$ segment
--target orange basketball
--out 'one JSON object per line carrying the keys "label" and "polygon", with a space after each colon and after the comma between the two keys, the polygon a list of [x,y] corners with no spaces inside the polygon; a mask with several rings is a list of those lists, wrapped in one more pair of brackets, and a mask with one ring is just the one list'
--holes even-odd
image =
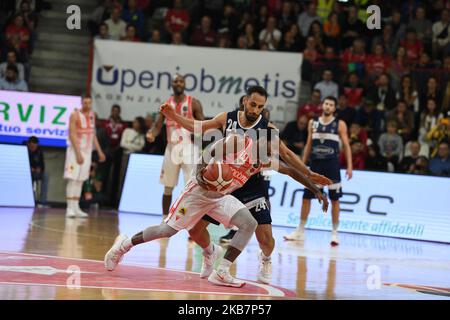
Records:
{"label": "orange basketball", "polygon": [[233,176],[232,171],[229,165],[224,163],[217,162],[213,162],[208,164],[204,171],[203,176],[204,181],[207,183],[211,190],[216,191],[221,191],[227,188],[233,180]]}

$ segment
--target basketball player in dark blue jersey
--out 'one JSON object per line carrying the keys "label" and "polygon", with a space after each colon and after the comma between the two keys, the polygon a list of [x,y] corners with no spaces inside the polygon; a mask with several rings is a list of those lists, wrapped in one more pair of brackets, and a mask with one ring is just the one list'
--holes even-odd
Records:
{"label": "basketball player in dark blue jersey", "polygon": [[[248,88],[246,96],[243,99],[244,111],[237,111],[226,113],[222,113],[210,120],[202,121],[196,121],[176,115],[175,121],[190,131],[194,131],[195,126],[201,127],[201,133],[211,129],[218,129],[222,131],[242,129],[243,131],[255,128],[270,128],[275,129],[275,127],[261,116],[267,99],[267,93],[264,88],[257,86]],[[258,279],[263,282],[269,282],[271,277],[271,266],[270,257],[274,247],[274,240],[272,235],[271,220],[269,206],[266,194],[266,189],[265,184],[255,181],[256,183],[247,187],[242,191],[236,190],[239,194],[236,197],[254,208],[254,217],[259,222],[256,232],[256,236],[260,245],[261,251],[259,254],[260,266],[260,271],[258,275]],[[189,232],[191,238],[204,249],[204,262],[202,266],[201,277],[208,277],[211,271],[215,261],[220,255],[220,248],[211,242],[206,228],[209,223],[206,216],[206,220],[202,220],[193,228]],[[321,185],[327,185],[331,183],[329,179],[308,169],[300,159],[280,141],[279,150],[281,158],[289,167],[294,169],[303,174],[314,183]],[[256,179],[263,179],[263,177],[257,175]],[[245,186],[249,183],[255,183],[249,180]]]}
{"label": "basketball player in dark blue jersey", "polygon": [[[333,184],[327,186],[329,195],[332,205],[332,230],[331,245],[335,246],[339,244],[337,233],[339,222],[339,216],[340,208],[339,199],[342,193],[339,160],[339,142],[341,139],[347,163],[346,175],[348,180],[352,178],[352,157],[347,132],[347,127],[344,121],[337,119],[334,115],[337,105],[337,100],[333,97],[325,97],[323,104],[323,111],[321,116],[317,118],[311,119],[308,125],[308,137],[303,156],[304,164],[310,159],[310,168],[332,180]],[[311,204],[311,199],[315,197],[306,188],[303,196],[300,225],[290,234],[283,237],[287,240],[304,240],[304,230],[310,210]]]}

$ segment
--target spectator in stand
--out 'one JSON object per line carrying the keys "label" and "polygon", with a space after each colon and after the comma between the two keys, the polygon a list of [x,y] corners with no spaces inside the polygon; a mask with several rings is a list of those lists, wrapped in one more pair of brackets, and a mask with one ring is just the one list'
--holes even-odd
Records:
{"label": "spectator in stand", "polygon": [[382,44],[375,44],[373,47],[373,53],[367,57],[366,62],[366,73],[369,79],[369,82],[371,82],[379,76],[380,74],[388,72],[390,67],[391,61],[390,57],[384,53],[384,49]]}
{"label": "spectator in stand", "polygon": [[411,75],[406,75],[402,77],[401,82],[400,90],[396,93],[396,99],[398,100],[402,100],[406,101],[409,110],[413,111],[414,113],[418,113],[419,111],[419,102],[418,93],[415,87],[416,87]]}
{"label": "spectator in stand", "polygon": [[387,126],[387,132],[382,134],[381,135],[378,141],[379,146],[381,155],[385,158],[387,162],[389,162],[396,168],[399,160],[403,153],[403,141],[400,135],[397,134],[398,127],[396,121],[388,121]]}
{"label": "spectator in stand", "polygon": [[216,43],[217,37],[216,32],[212,29],[211,20],[210,16],[203,16],[201,20],[201,24],[196,28],[192,35],[191,40],[191,44],[195,46],[201,46],[214,47]]}
{"label": "spectator in stand", "polygon": [[432,35],[433,59],[441,59],[445,52],[448,54],[450,51],[450,13],[449,9],[444,9],[441,14],[441,19],[433,24],[432,29]]}
{"label": "spectator in stand", "polygon": [[393,34],[395,38],[397,43],[399,43],[401,39],[403,39],[405,35],[406,29],[406,25],[402,20],[402,16],[401,12],[397,9],[392,10],[392,15],[390,21],[391,26],[392,24],[393,30]]}
{"label": "spectator in stand", "polygon": [[357,7],[353,6],[349,6],[347,13],[347,18],[342,27],[342,36],[343,36],[342,40],[343,48],[349,48],[354,42],[358,38],[365,34],[365,27],[361,20],[358,19]]}
{"label": "spectator in stand", "polygon": [[147,129],[145,123],[145,119],[142,117],[136,117],[132,124],[132,128],[126,128],[123,132],[121,139],[120,145],[123,149],[123,153],[120,174],[120,183],[119,181],[120,191],[118,196],[120,199],[120,194],[121,194],[126,171],[127,170],[129,158],[131,153],[138,152],[144,148],[146,139],[145,140],[145,136]]}
{"label": "spectator in stand", "polygon": [[384,126],[384,117],[383,113],[374,106],[376,106],[374,102],[370,100],[365,100],[363,104],[362,108],[358,109],[356,113],[355,121],[365,128],[372,140],[376,141],[381,133],[383,132]]}
{"label": "spectator in stand", "polygon": [[31,136],[27,142],[27,146],[28,152],[31,171],[31,175],[33,183],[37,181],[41,181],[40,190],[40,194],[38,195],[37,202],[40,205],[46,205],[47,199],[47,194],[49,177],[47,172],[45,170],[45,164],[44,159],[43,152],[39,146],[39,139],[35,136]]}
{"label": "spectator in stand", "polygon": [[438,147],[441,142],[444,141],[449,141],[450,137],[450,117],[445,117],[447,118],[442,118],[437,125],[431,128],[427,135],[427,139],[429,142],[431,152],[430,155],[431,158],[435,157],[438,151]]}
{"label": "spectator in stand", "polygon": [[149,42],[151,43],[158,44],[156,43],[161,43],[161,34],[159,30],[155,29],[153,31],[152,29],[150,40]]}
{"label": "spectator in stand", "polygon": [[245,49],[245,50],[249,49],[247,44],[247,40],[245,36],[246,35],[240,35],[237,40],[236,44],[236,48],[239,49]]}
{"label": "spectator in stand", "polygon": [[321,19],[316,13],[316,9],[317,9],[316,5],[313,1],[308,4],[307,10],[301,13],[298,17],[297,23],[301,32],[303,36],[303,37],[307,37],[308,34],[310,29],[311,24],[315,21],[321,21]]}
{"label": "spectator in stand", "polygon": [[287,31],[291,28],[289,27],[296,22],[296,17],[293,12],[293,8],[292,3],[291,1],[284,1],[282,4],[281,11],[277,18],[278,23],[277,28],[282,31]]}
{"label": "spectator in stand", "polygon": [[119,40],[124,37],[125,37],[126,33],[126,29],[127,25],[125,21],[121,19],[121,9],[119,6],[115,6],[113,10],[112,9],[111,17],[105,21],[105,23],[108,27],[110,36],[112,40]]}
{"label": "spectator in stand", "polygon": [[282,132],[280,136],[283,142],[287,145],[289,149],[293,151],[296,155],[301,156],[303,152],[303,149],[306,143],[308,135],[308,118],[306,115],[302,115],[295,121],[290,122],[286,124],[286,126]]}
{"label": "spectator in stand", "polygon": [[337,84],[331,79],[333,79],[333,75],[331,70],[324,70],[323,73],[322,77],[322,81],[317,83],[314,87],[314,89],[320,90],[322,98],[323,97],[332,96],[336,98],[337,99],[339,95],[339,88]]}
{"label": "spectator in stand", "polygon": [[104,127],[106,130],[109,140],[109,154],[106,154],[107,172],[108,178],[111,172],[111,179],[108,179],[111,183],[107,186],[109,190],[111,204],[115,205],[117,200],[116,197],[118,188],[119,180],[120,167],[122,156],[122,150],[120,146],[121,139],[123,132],[127,126],[122,120],[121,115],[121,107],[116,104],[111,107],[111,113],[109,119],[104,122]]}
{"label": "spectator in stand", "polygon": [[352,140],[356,140],[362,143],[363,149],[365,149],[368,143],[368,134],[366,130],[357,122],[355,120],[350,126],[349,133],[348,131],[349,139]]}
{"label": "spectator in stand", "polygon": [[386,114],[387,121],[392,123],[395,122],[398,130],[398,134],[402,137],[404,142],[409,141],[412,137],[414,126],[414,115],[413,111],[409,110],[407,106],[407,102],[403,100],[399,100],[395,109],[391,111]]}
{"label": "spectator in stand", "polygon": [[308,36],[307,39],[306,43],[306,47],[303,53],[303,59],[307,61],[312,64],[315,64],[320,58],[320,53],[319,53],[316,41],[313,36]]}
{"label": "spectator in stand", "polygon": [[95,36],[95,39],[107,40],[111,40],[111,37],[109,33],[109,29],[107,24],[105,23],[101,23],[99,27],[99,34]]}
{"label": "spectator in stand", "polygon": [[135,42],[139,42],[141,41],[139,37],[137,35],[137,31],[135,26],[130,24],[126,27],[126,31],[125,36],[120,40],[123,41]]}
{"label": "spectator in stand", "polygon": [[306,115],[308,119],[308,120],[316,116],[320,116],[322,112],[321,94],[320,90],[316,89],[312,91],[310,100],[305,104],[299,107],[297,113],[297,118],[298,120],[301,116]]}
{"label": "spectator in stand", "polygon": [[255,32],[259,34],[260,31],[267,25],[267,21],[269,16],[269,13],[268,8],[266,4],[262,4],[259,8],[257,18],[254,20]]}
{"label": "spectator in stand", "polygon": [[[365,168],[366,155],[364,146],[363,145],[359,140],[352,140],[350,141],[350,145],[352,156],[352,161],[353,169],[356,170],[364,170]],[[339,161],[341,169],[342,168],[347,168],[347,163],[345,153],[344,151],[341,151],[339,157]]]}
{"label": "spectator in stand", "polygon": [[340,65],[340,61],[338,57],[335,53],[333,47],[329,46],[325,48],[325,52],[323,56],[321,58],[321,62],[323,66],[323,70],[331,70],[335,78],[334,80],[338,81],[340,79],[336,79],[336,75],[339,75],[341,72]]}
{"label": "spectator in stand", "polygon": [[111,15],[115,7],[120,6],[112,0],[104,0],[102,5],[97,7],[91,14],[88,21],[88,28],[91,34],[91,36],[94,36],[98,34],[99,30],[99,25],[104,21],[110,18]]}
{"label": "spectator in stand", "polygon": [[20,8],[19,13],[23,18],[24,22],[24,26],[28,29],[30,33],[29,44],[29,49],[30,55],[33,50],[36,36],[35,31],[37,26],[38,20],[38,16],[35,12],[31,10],[30,3],[28,0],[22,0],[20,3]]}
{"label": "spectator in stand", "polygon": [[5,38],[7,42],[11,45],[14,45],[12,38],[15,37],[19,39],[19,46],[21,49],[28,50],[29,41],[30,37],[30,31],[25,27],[24,22],[24,18],[20,15],[16,15],[13,20],[13,23],[8,26],[7,27],[5,33]]}
{"label": "spectator in stand", "polygon": [[378,110],[384,111],[385,110],[389,111],[394,109],[396,105],[396,96],[393,90],[390,85],[390,81],[389,77],[386,73],[382,73],[375,82],[375,85],[369,89],[368,94],[368,98],[376,104]]}
{"label": "spectator in stand", "polygon": [[325,36],[325,44],[334,48],[335,51],[340,51],[341,47],[341,27],[340,27],[338,14],[335,12],[331,12],[328,17],[323,26],[323,28]]}
{"label": "spectator in stand", "polygon": [[373,45],[379,44],[382,45],[386,52],[390,57],[395,57],[397,50],[399,41],[395,38],[393,26],[390,24],[386,24],[382,29],[382,35],[378,36],[373,39]]}
{"label": "spectator in stand", "polygon": [[440,110],[437,105],[435,99],[429,98],[426,103],[426,107],[421,114],[420,119],[419,140],[426,143],[426,137],[428,132],[434,127],[439,124],[442,117]]}
{"label": "spectator in stand", "polygon": [[280,43],[279,51],[286,52],[299,52],[300,50],[299,46],[297,44],[291,31],[286,31],[283,36],[283,40],[281,44]]}
{"label": "spectator in stand", "polygon": [[183,6],[182,0],[173,0],[173,8],[168,10],[165,17],[164,22],[165,30],[168,34],[166,38],[170,39],[174,33],[178,32],[187,37],[186,33],[190,23],[189,13]]}
{"label": "spectator in stand", "polygon": [[326,20],[330,15],[332,13],[335,0],[318,0],[317,3],[317,13],[319,17],[320,17],[322,22]]}
{"label": "spectator in stand", "polygon": [[358,76],[356,72],[353,72],[348,75],[348,80],[342,89],[342,91],[345,95],[347,99],[348,103],[347,102],[348,107],[355,109],[360,107],[362,103],[362,99],[364,94],[364,88],[362,84],[361,84]]}
{"label": "spectator in stand", "polygon": [[238,17],[237,16],[234,7],[229,3],[228,3],[224,6],[222,14],[219,20],[217,25],[217,29],[218,31],[223,33],[227,33],[230,40],[234,42],[236,40],[237,34]]}
{"label": "spectator in stand", "polygon": [[[248,23],[252,23],[253,19],[249,11],[245,11],[240,14],[239,22],[237,28],[238,31],[241,35],[245,33],[245,28]],[[238,12],[240,12],[239,9]]]}
{"label": "spectator in stand", "polygon": [[409,145],[410,153],[410,155],[403,157],[403,158],[398,167],[398,172],[402,173],[406,173],[414,170],[410,167],[415,164],[417,160],[420,156],[421,144],[417,141],[411,141]]}
{"label": "spectator in stand", "polygon": [[426,18],[426,14],[425,7],[421,6],[418,6],[415,11],[415,18],[409,22],[408,27],[413,29],[416,31],[418,40],[421,41],[424,46],[431,49],[432,33],[432,22]]}
{"label": "spectator in stand", "polygon": [[8,64],[6,68],[5,76],[2,78],[0,78],[0,90],[19,91],[28,91],[28,87],[26,82],[23,80],[18,79],[18,69],[16,65],[14,64]]}
{"label": "spectator in stand", "polygon": [[25,80],[24,65],[17,60],[17,54],[15,50],[9,50],[7,53],[7,57],[6,61],[0,64],[0,77],[3,78],[6,76],[6,70],[8,65],[11,64],[16,66],[18,70],[18,80]]}
{"label": "spectator in stand", "polygon": [[450,81],[448,81],[444,91],[441,107],[441,111],[444,117],[450,117]]}
{"label": "spectator in stand", "polygon": [[408,63],[407,61],[406,50],[404,47],[398,47],[395,57],[391,64],[390,74],[392,81],[392,87],[395,91],[400,89],[400,79],[405,75],[410,73],[411,67]]}
{"label": "spectator in stand", "polygon": [[371,171],[375,171],[384,172],[388,171],[388,167],[386,159],[382,156],[381,156],[378,144],[374,143],[370,145],[369,144],[365,163],[365,170]]}
{"label": "spectator in stand", "polygon": [[260,46],[264,43],[268,46],[269,50],[273,51],[278,49],[279,44],[281,40],[282,35],[281,31],[276,28],[276,18],[272,16],[268,18],[266,28],[262,30],[259,34],[259,38],[258,36]]}
{"label": "spectator in stand", "polygon": [[449,141],[443,141],[439,143],[438,152],[437,156],[431,159],[429,163],[429,170],[431,174],[438,176],[446,177],[450,177],[450,158]]}
{"label": "spectator in stand", "polygon": [[406,50],[406,57],[407,63],[413,67],[418,63],[418,60],[420,56],[424,49],[423,45],[421,41],[417,39],[417,34],[415,30],[409,27],[406,31],[406,35],[405,39],[400,42],[400,46],[404,47]]}
{"label": "spectator in stand", "polygon": [[126,5],[122,11],[122,19],[128,24],[129,24],[133,25],[136,29],[137,35],[141,38],[145,36],[144,33],[145,16],[144,15],[140,9],[138,9],[137,5],[136,0],[128,0]]}
{"label": "spectator in stand", "polygon": [[428,167],[429,167],[429,163],[427,158],[423,156],[419,156],[415,163],[411,165],[409,169],[406,173],[420,175],[429,175],[430,173]]}
{"label": "spectator in stand", "polygon": [[171,44],[174,45],[183,45],[181,46],[187,45],[183,42],[183,38],[181,33],[180,32],[176,32],[172,34],[172,40]]}
{"label": "spectator in stand", "polygon": [[230,48],[230,39],[228,33],[219,33],[216,47],[219,48]]}
{"label": "spectator in stand", "polygon": [[248,50],[249,49],[257,49],[258,47],[258,42],[257,37],[255,33],[254,25],[250,22],[246,24],[244,30],[244,34],[246,41]]}
{"label": "spectator in stand", "polygon": [[300,30],[297,24],[296,23],[292,23],[288,30],[292,35],[294,39],[295,45],[295,46],[299,48],[299,51],[303,51],[305,48],[306,43],[306,39],[302,37]]}
{"label": "spectator in stand", "polygon": [[420,55],[418,63],[416,67],[416,71],[418,69],[433,69],[437,68],[437,64],[436,66],[435,62],[431,61],[431,59],[427,52],[423,51],[421,55]]}
{"label": "spectator in stand", "polygon": [[342,93],[339,95],[338,106],[336,112],[336,117],[339,119],[344,121],[348,128],[355,121],[356,113],[356,112],[355,108],[348,107],[348,100],[346,95]]}
{"label": "spectator in stand", "polygon": [[321,23],[319,21],[315,21],[311,24],[310,29],[308,36],[313,36],[316,42],[316,46],[320,53],[324,53],[325,51],[325,37]]}
{"label": "spectator in stand", "polygon": [[365,45],[363,39],[355,39],[351,47],[344,50],[341,60],[342,60],[342,67],[345,72],[356,72],[361,79],[364,75],[364,67],[366,60]]}

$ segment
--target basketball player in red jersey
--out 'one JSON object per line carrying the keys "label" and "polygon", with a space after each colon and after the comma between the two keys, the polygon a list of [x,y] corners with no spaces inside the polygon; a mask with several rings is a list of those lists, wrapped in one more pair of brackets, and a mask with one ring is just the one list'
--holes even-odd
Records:
{"label": "basketball player in red jersey", "polygon": [[105,161],[105,156],[98,142],[95,132],[95,115],[91,108],[92,101],[89,96],[82,97],[82,108],[74,110],[70,116],[69,133],[67,144],[68,144],[65,163],[64,178],[68,180],[66,190],[67,207],[66,216],[70,218],[79,217],[86,218],[88,215],[79,208],[79,201],[82,189],[83,182],[88,179],[90,173],[91,161],[91,156],[94,144],[98,153],[100,162]]}
{"label": "basketball player in red jersey", "polygon": [[[217,129],[225,134],[234,128],[248,132],[251,130],[259,129],[266,130],[271,128],[275,129],[273,124],[263,119],[262,115],[268,96],[266,90],[260,86],[253,86],[246,89],[246,95],[243,99],[244,111],[237,112],[221,113],[211,120],[201,121],[195,121],[174,113],[170,108],[162,105],[161,112],[168,118],[172,118],[188,130],[193,131],[196,129],[200,134],[212,129]],[[265,209],[258,212],[254,209],[250,208],[258,224],[256,231],[256,237],[260,246],[261,251],[258,257],[260,261],[260,266],[258,274],[258,280],[265,283],[269,283],[271,279],[271,258],[275,245],[275,239],[273,238],[270,211]],[[206,215],[205,218],[199,221],[196,226],[189,230],[190,237],[203,249],[204,260],[202,264],[201,277],[208,277],[212,271],[215,260],[220,256],[221,248],[210,241],[209,234],[206,229],[209,223],[218,223]],[[326,186],[332,183],[330,179],[309,170],[301,160],[281,141],[279,141],[279,150],[281,159],[291,168],[300,172],[318,185]],[[243,200],[246,198],[253,198],[248,195],[253,194],[257,198],[266,197],[259,183],[252,185],[248,191],[241,193],[241,197],[235,194],[243,189],[238,189],[234,195],[244,203],[250,205],[253,201]],[[243,188],[248,187],[249,182]],[[266,204],[265,200],[262,205]]]}
{"label": "basketball player in red jersey", "polygon": [[[206,213],[210,216],[226,226],[235,225],[238,229],[232,240],[217,270],[213,270],[207,281],[217,285],[236,287],[242,287],[246,282],[231,277],[229,269],[231,265],[244,249],[257,227],[257,223],[246,206],[230,193],[243,185],[253,175],[258,173],[264,168],[270,167],[290,176],[302,183],[315,192],[320,200],[324,200],[324,210],[326,210],[328,203],[319,190],[314,184],[299,172],[284,166],[278,166],[271,162],[262,163],[258,158],[256,162],[251,157],[253,140],[242,135],[237,134],[221,139],[209,148],[215,150],[233,150],[232,154],[226,154],[223,158],[211,153],[218,160],[222,160],[226,163],[229,162],[233,176],[233,180],[227,188],[218,192],[209,190],[208,186],[203,179],[203,171],[207,164],[202,161],[193,172],[192,177],[170,209],[170,214],[161,225],[149,227],[131,238],[121,235],[116,239],[115,243],[105,256],[104,262],[106,269],[112,271],[122,259],[123,255],[136,245],[161,238],[174,236],[178,231],[185,229],[190,230]],[[226,144],[231,142],[235,144],[234,140],[240,141],[244,148],[235,153],[235,147],[227,148]],[[263,146],[268,147],[267,141]],[[171,108],[165,104],[166,108]]]}
{"label": "basketball player in red jersey", "polygon": [[[167,216],[172,200],[172,193],[175,186],[177,186],[180,168],[183,172],[185,183],[187,183],[193,168],[195,148],[191,140],[191,133],[186,130],[173,120],[169,119],[166,119],[167,141],[162,168],[159,182],[165,186],[162,202],[163,210],[163,215]],[[200,101],[184,93],[185,87],[185,80],[182,75],[176,74],[172,82],[173,94],[166,102],[176,113],[184,116],[190,119],[203,120],[204,116]],[[164,122],[164,116],[160,113],[154,125],[147,133],[147,139],[151,144],[160,133]]]}

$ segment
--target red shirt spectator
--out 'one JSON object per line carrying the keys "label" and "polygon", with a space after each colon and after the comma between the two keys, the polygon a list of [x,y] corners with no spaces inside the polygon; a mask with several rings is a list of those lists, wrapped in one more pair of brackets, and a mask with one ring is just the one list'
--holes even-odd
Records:
{"label": "red shirt spectator", "polygon": [[192,36],[191,41],[192,45],[199,46],[215,46],[216,42],[216,35],[215,31],[211,29],[211,20],[208,16],[204,16],[201,21],[201,25],[197,27]]}
{"label": "red shirt spectator", "polygon": [[364,42],[358,39],[354,41],[353,46],[345,50],[342,56],[342,66],[346,72],[351,72],[356,71],[359,73],[360,70],[364,65],[366,61],[366,55],[364,49]]}
{"label": "red shirt spectator", "polygon": [[165,18],[165,23],[166,27],[170,33],[178,32],[182,32],[189,26],[190,20],[189,13],[187,9],[183,9],[181,0],[174,0],[174,8],[167,11]]}
{"label": "red shirt spectator", "polygon": [[374,50],[374,54],[369,55],[366,60],[366,70],[368,75],[373,76],[377,76],[387,71],[390,67],[390,57],[389,57],[384,54],[384,50],[382,45],[380,44],[376,44]]}
{"label": "red shirt spectator", "polygon": [[318,62],[321,56],[317,49],[317,46],[315,38],[311,36],[307,38],[306,47],[303,53],[303,59],[308,60],[311,64]]}
{"label": "red shirt spectator", "polygon": [[349,82],[344,85],[343,92],[347,99],[347,106],[352,108],[356,108],[360,106],[361,106],[363,94],[364,94],[364,89],[362,85],[360,83],[358,75],[354,72],[349,75]]}
{"label": "red shirt spectator", "polygon": [[405,48],[406,49],[406,53],[407,61],[409,64],[415,65],[424,49],[423,45],[421,41],[417,40],[417,36],[415,30],[411,29],[412,30],[408,30],[406,35],[406,39],[400,42],[400,46]]}
{"label": "red shirt spectator", "polygon": [[12,44],[11,39],[12,37],[17,36],[19,37],[20,41],[20,48],[26,49],[28,47],[28,43],[30,34],[29,30],[24,26],[24,20],[22,16],[16,16],[13,23],[8,26],[5,33],[7,41],[11,44]]}
{"label": "red shirt spectator", "polygon": [[[352,157],[352,161],[353,169],[359,170],[363,170],[365,169],[365,165],[366,153],[362,146],[361,142],[356,140],[352,140],[350,144],[351,145]],[[339,156],[339,160],[341,168],[347,168],[347,164],[346,160],[345,153],[346,152],[342,151]]]}
{"label": "red shirt spectator", "polygon": [[104,121],[103,126],[105,129],[109,140],[109,144],[112,150],[120,147],[120,143],[123,131],[128,127],[122,120],[120,116],[120,112],[121,110],[119,105],[113,105],[111,111],[111,115],[109,119]]}

